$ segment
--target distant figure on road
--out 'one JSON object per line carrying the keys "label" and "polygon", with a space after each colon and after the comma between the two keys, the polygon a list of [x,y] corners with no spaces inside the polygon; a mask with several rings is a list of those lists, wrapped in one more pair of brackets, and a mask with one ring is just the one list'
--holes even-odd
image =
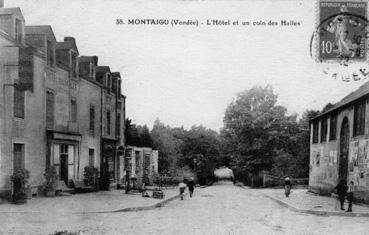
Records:
{"label": "distant figure on road", "polygon": [[290,178],[288,177],[286,177],[284,181],[285,195],[287,197],[289,196],[291,188],[292,188],[292,184]]}
{"label": "distant figure on road", "polygon": [[335,190],[338,195],[340,201],[341,209],[342,210],[344,210],[344,203],[348,187],[347,188],[346,182],[345,180],[341,179],[335,188]]}
{"label": "distant figure on road", "polygon": [[185,183],[184,184],[185,180],[182,181],[184,182],[180,182],[178,186],[179,187],[179,191],[181,196],[181,200],[183,200],[183,195],[186,187],[187,187]]}
{"label": "distant figure on road", "polygon": [[192,198],[195,186],[196,185],[193,178],[191,178],[189,182],[187,184],[188,190],[189,188],[190,197]]}
{"label": "distant figure on road", "polygon": [[348,187],[347,196],[347,198],[349,205],[347,212],[352,212],[352,206],[353,198],[354,186],[354,182],[352,181],[350,181],[350,183]]}

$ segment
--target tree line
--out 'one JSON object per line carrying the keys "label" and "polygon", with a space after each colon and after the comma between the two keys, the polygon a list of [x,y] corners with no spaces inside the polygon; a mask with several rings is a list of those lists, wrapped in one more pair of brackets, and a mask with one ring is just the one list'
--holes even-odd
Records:
{"label": "tree line", "polygon": [[[128,119],[126,123],[125,135],[127,145],[142,146],[150,147],[159,150],[159,170],[160,174],[176,176],[183,174],[192,174],[198,177],[199,182],[205,184],[212,180],[214,169],[223,166],[233,169],[237,179],[253,185],[249,180],[263,173],[267,173],[277,176],[308,177],[309,171],[309,151],[310,141],[309,120],[320,112],[315,110],[306,110],[299,119],[296,114],[288,115],[285,107],[277,104],[278,98],[271,86],[256,86],[238,94],[226,109],[223,121],[224,125],[220,133],[202,126],[193,126],[188,131],[182,127],[171,127],[163,123],[157,118],[150,132],[147,126],[137,126]],[[323,110],[329,108],[332,104],[328,104]]]}

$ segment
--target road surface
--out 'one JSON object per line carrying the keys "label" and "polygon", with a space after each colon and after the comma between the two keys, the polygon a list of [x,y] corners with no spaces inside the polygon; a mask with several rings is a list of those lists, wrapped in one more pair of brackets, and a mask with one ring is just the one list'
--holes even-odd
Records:
{"label": "road surface", "polygon": [[256,189],[246,189],[228,184],[224,184],[196,190],[193,198],[186,196],[184,201],[176,200],[160,208],[148,211],[76,215],[52,215],[33,213],[20,214],[8,213],[0,214],[1,227],[0,234],[52,234],[58,231],[66,230],[83,234],[202,234],[228,234],[319,234],[369,234],[369,218],[360,218],[308,215],[290,211],[265,197]]}

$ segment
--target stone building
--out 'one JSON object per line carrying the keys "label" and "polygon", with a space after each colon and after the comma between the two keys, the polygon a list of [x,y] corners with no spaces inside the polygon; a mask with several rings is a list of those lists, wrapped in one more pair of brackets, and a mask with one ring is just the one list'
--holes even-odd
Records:
{"label": "stone building", "polygon": [[[126,149],[124,157],[124,163],[121,169],[125,170],[121,172],[125,176],[128,174],[130,178],[136,178],[138,184],[146,183],[151,185],[153,182],[155,174],[158,174],[158,150],[152,150],[152,148],[144,147],[126,146]],[[122,181],[126,178],[122,177]]]}
{"label": "stone building", "polygon": [[30,178],[29,182],[33,192],[37,192],[44,181],[43,174],[46,166],[52,165],[56,167],[60,180],[65,181],[68,185],[72,179],[82,179],[85,166],[93,166],[99,169],[103,189],[108,189],[117,183],[124,151],[125,96],[121,94],[121,78],[119,72],[111,73],[109,66],[98,66],[97,56],[79,56],[76,40],[72,37],[65,37],[63,41],[58,42],[51,27],[46,25],[26,26],[24,16],[19,8],[0,8],[0,85],[2,90],[0,98],[0,193],[4,196],[11,192],[10,176],[16,168],[25,168],[30,171]]}
{"label": "stone building", "polygon": [[341,178],[348,182],[353,181],[355,185],[354,197],[358,200],[369,202],[369,101],[369,81],[358,89],[345,97],[331,108],[310,120],[311,137],[310,138],[310,163],[309,190],[317,193],[326,194],[331,193],[333,189]]}

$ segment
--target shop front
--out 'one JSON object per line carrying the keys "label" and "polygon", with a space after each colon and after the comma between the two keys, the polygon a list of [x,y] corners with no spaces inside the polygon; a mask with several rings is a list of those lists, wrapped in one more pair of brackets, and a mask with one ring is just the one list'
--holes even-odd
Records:
{"label": "shop front", "polygon": [[110,186],[115,184],[116,182],[117,184],[116,177],[116,172],[117,174],[116,167],[117,163],[116,158],[116,140],[104,138],[102,140],[102,145],[101,157],[100,176],[101,176],[100,180],[101,184],[100,186],[102,190],[109,190]]}
{"label": "shop front", "polygon": [[79,178],[80,171],[79,166],[80,159],[79,154],[79,149],[81,138],[81,136],[76,134],[66,133],[48,132],[48,145],[49,153],[47,157],[47,165],[55,166],[56,170],[58,174],[59,180],[64,181],[66,185],[70,185],[70,180]]}

